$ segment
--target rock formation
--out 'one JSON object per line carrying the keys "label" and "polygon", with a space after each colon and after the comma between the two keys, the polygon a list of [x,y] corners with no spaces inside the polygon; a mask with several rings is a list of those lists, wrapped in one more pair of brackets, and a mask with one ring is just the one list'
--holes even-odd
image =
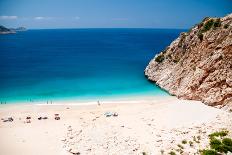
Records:
{"label": "rock formation", "polygon": [[1,25],[0,26],[0,34],[10,34],[15,33],[21,31],[26,31],[26,28],[25,27],[11,28],[7,28]]}
{"label": "rock formation", "polygon": [[1,25],[0,26],[0,34],[5,34],[16,33],[10,29],[7,28]]}
{"label": "rock formation", "polygon": [[232,105],[232,14],[221,18],[206,18],[200,23],[194,26],[189,32],[181,33],[179,37],[175,40],[163,51],[152,59],[145,70],[145,74],[148,78],[150,80],[154,82],[163,89],[167,91],[171,94],[184,99],[199,100],[211,106],[224,105]]}

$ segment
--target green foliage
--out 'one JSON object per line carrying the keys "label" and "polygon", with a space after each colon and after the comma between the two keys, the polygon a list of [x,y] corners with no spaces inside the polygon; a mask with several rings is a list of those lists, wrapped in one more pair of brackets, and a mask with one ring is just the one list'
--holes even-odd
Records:
{"label": "green foliage", "polygon": [[210,140],[210,146],[211,148],[217,150],[215,151],[224,152],[223,146],[221,142],[221,141],[215,138],[214,138]]}
{"label": "green foliage", "polygon": [[210,19],[210,17],[206,17],[201,21],[203,22],[208,21],[206,20]]}
{"label": "green foliage", "polygon": [[228,146],[232,146],[232,139],[228,138],[224,138],[222,141],[223,144]]}
{"label": "green foliage", "polygon": [[220,18],[218,18],[214,21],[214,25],[213,23],[214,28],[220,27],[221,26],[221,22]]}
{"label": "green foliage", "polygon": [[211,149],[213,149],[219,152],[223,153],[227,153],[228,151],[232,152],[232,139],[228,138],[224,138],[222,141],[218,139],[214,138],[213,137],[210,141],[210,145]]}
{"label": "green foliage", "polygon": [[181,154],[184,152],[183,150],[179,148],[180,149],[177,149],[175,150]]}
{"label": "green foliage", "polygon": [[202,23],[197,24],[198,29],[202,28],[202,27],[204,24],[204,22],[200,22]]}
{"label": "green foliage", "polygon": [[147,155],[147,153],[146,152],[142,152],[142,155]]}
{"label": "green foliage", "polygon": [[218,153],[214,150],[208,149],[210,150],[203,150],[202,155],[218,155]]}
{"label": "green foliage", "polygon": [[177,154],[173,151],[170,151],[169,154],[171,155],[175,155]]}
{"label": "green foliage", "polygon": [[197,25],[199,29],[203,26],[204,26],[204,22],[208,20],[209,18],[210,17],[205,17],[202,21],[201,23],[197,24]]}
{"label": "green foliage", "polygon": [[193,142],[191,141],[189,141],[189,145],[192,147],[193,146]]}
{"label": "green foliage", "polygon": [[200,143],[199,139],[198,141],[197,139],[194,135],[193,137],[193,141],[197,142],[195,143]]}
{"label": "green foliage", "polygon": [[198,37],[202,42],[203,38],[203,33],[208,31],[209,30],[213,27],[214,28],[220,27],[221,25],[221,23],[220,18],[215,19],[217,20],[207,18],[203,20],[203,22],[198,25],[199,30],[197,34]]}
{"label": "green foliage", "polygon": [[182,140],[182,144],[187,144],[187,140]]}
{"label": "green foliage", "polygon": [[[215,132],[209,135],[210,139],[210,149],[198,150],[198,154],[199,153],[202,155],[220,155],[225,154],[229,152],[232,152],[232,139],[230,138],[224,137],[228,135],[229,131],[225,130]],[[174,150],[181,154],[183,153],[183,151],[184,147],[180,144],[178,144],[178,149]],[[199,136],[193,136],[193,141],[197,143],[200,143],[201,137]],[[177,154],[173,151],[169,152],[170,155],[175,155]],[[182,144],[187,144],[187,142],[184,138],[184,140],[182,140]],[[192,147],[194,143],[191,141],[189,141],[189,145]]]}
{"label": "green foliage", "polygon": [[162,53],[158,55],[155,59],[156,62],[161,63],[165,58],[163,54]]}
{"label": "green foliage", "polygon": [[215,137],[222,137],[227,136],[229,131],[225,130],[221,131],[215,132],[209,135],[209,136],[211,139]]}
{"label": "green foliage", "polygon": [[227,152],[228,151],[232,152],[232,139],[228,138],[224,138],[222,141],[223,146],[224,144],[224,148]]}
{"label": "green foliage", "polygon": [[203,35],[202,31],[199,31],[197,34],[197,35],[201,42],[203,39]]}
{"label": "green foliage", "polygon": [[184,147],[180,144],[176,145],[181,149],[184,149]]}
{"label": "green foliage", "polygon": [[203,33],[211,29],[211,28],[214,24],[214,20],[212,19],[208,20],[204,25],[202,31]]}

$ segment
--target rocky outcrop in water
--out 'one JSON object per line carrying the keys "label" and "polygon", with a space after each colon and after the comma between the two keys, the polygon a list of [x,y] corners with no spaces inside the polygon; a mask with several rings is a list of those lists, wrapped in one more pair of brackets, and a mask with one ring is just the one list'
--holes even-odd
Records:
{"label": "rocky outcrop in water", "polygon": [[215,106],[218,105],[232,105],[232,14],[231,14],[222,18],[206,18],[200,23],[194,26],[189,32],[181,33],[179,37],[175,40],[163,51],[152,59],[145,70],[145,74],[148,78],[150,80],[154,82],[163,89],[167,91],[171,94],[184,99],[199,100],[209,105]]}

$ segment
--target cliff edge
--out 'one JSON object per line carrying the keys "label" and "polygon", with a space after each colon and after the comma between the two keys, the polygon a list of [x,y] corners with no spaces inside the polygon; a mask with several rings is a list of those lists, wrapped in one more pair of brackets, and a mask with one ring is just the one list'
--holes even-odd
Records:
{"label": "cliff edge", "polygon": [[222,18],[206,18],[200,23],[194,26],[189,32],[181,33],[179,37],[175,40],[163,51],[152,59],[145,70],[145,74],[148,78],[150,80],[154,82],[163,89],[167,91],[171,94],[183,99],[198,100],[202,101],[208,105],[214,106],[221,105],[232,105],[232,13]]}

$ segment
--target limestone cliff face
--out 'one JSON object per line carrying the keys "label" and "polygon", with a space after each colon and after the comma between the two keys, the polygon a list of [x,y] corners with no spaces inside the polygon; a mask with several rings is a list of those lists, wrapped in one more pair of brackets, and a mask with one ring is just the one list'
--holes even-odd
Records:
{"label": "limestone cliff face", "polygon": [[167,47],[164,51],[157,55],[150,62],[144,71],[149,80],[153,81],[162,88],[166,90],[171,94],[183,99],[200,100],[209,105],[219,105],[232,104],[232,14],[231,14],[222,18],[206,18],[200,23],[192,28],[189,32],[183,33]]}

